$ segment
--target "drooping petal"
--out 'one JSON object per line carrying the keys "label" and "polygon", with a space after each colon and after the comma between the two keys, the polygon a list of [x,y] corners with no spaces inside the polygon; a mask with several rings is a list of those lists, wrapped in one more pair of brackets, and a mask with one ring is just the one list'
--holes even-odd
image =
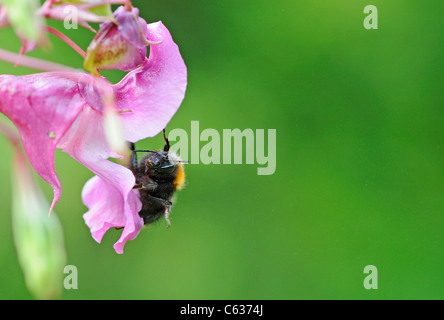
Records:
{"label": "drooping petal", "polygon": [[0,112],[4,113],[14,124],[19,132],[27,155],[32,165],[36,171],[45,181],[51,185],[54,191],[54,198],[51,206],[51,210],[60,197],[61,191],[60,181],[55,171],[54,158],[55,149],[60,140],[65,134],[80,113],[86,103],[79,93],[77,82],[67,78],[59,73],[43,73],[19,77],[7,75],[0,75]]}
{"label": "drooping petal", "polygon": [[[138,191],[132,189],[135,181],[132,173],[127,169],[106,160],[111,154],[104,135],[103,121],[100,117],[105,109],[96,86],[84,82],[79,84],[80,90],[90,107],[82,113],[81,120],[76,123],[67,135],[69,145],[63,146],[63,150],[87,167],[97,175],[87,183],[82,193],[84,202],[90,210],[84,215],[85,222],[90,228],[93,236],[96,241],[100,242],[105,232],[112,227],[124,227],[121,237],[114,247],[117,253],[122,253],[125,242],[135,238],[143,226],[143,221],[138,214],[141,208],[141,204]],[[144,65],[131,72],[118,84],[113,86],[118,110],[122,111],[129,111],[121,114],[121,118],[127,140],[134,141],[155,135],[165,127],[179,107],[184,97],[187,84],[187,71],[177,46],[173,41],[168,30],[160,22],[147,26],[149,41],[161,41],[162,44],[151,46],[150,57]],[[72,131],[76,137],[69,135]]]}
{"label": "drooping petal", "polygon": [[105,232],[112,227],[124,227],[121,237],[114,247],[117,253],[123,253],[123,247],[127,241],[135,238],[143,226],[143,220],[138,214],[141,208],[141,204],[138,191],[133,189],[135,178],[131,171],[122,165],[106,160],[110,157],[115,156],[108,145],[105,137],[103,115],[93,108],[87,106],[59,145],[63,150],[90,170],[97,175],[86,184],[82,194],[83,201],[89,210],[84,216],[85,221],[91,231],[93,237],[96,241],[100,242]]}
{"label": "drooping petal", "polygon": [[117,108],[122,111],[131,110],[122,114],[122,121],[127,140],[133,142],[149,137],[153,137],[163,129],[178,109],[184,98],[187,85],[187,70],[178,48],[174,42],[168,30],[160,21],[147,26],[149,40],[155,42],[161,41],[163,43],[150,46],[150,55],[146,64],[128,73],[122,81],[114,86],[117,99]]}
{"label": "drooping petal", "polygon": [[84,204],[88,207],[89,211],[83,215],[86,224],[90,229],[92,236],[99,244],[108,229],[114,227],[120,227],[125,225],[125,215],[122,214],[123,200],[118,190],[97,176],[93,176],[85,185],[82,191],[82,199]]}
{"label": "drooping petal", "polygon": [[82,198],[84,203],[90,210],[83,216],[86,224],[90,228],[92,236],[99,244],[107,230],[113,227],[124,227],[121,237],[114,246],[117,253],[123,253],[123,248],[126,242],[135,238],[143,227],[143,221],[138,214],[141,208],[138,191],[133,189],[129,194],[127,200],[128,208],[125,208],[125,204],[121,195],[118,190],[97,176],[95,176],[86,183],[82,193]]}

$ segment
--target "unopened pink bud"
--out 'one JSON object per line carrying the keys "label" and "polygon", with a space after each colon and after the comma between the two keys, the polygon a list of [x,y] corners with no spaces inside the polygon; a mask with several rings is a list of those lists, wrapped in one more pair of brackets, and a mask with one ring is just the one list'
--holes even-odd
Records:
{"label": "unopened pink bud", "polygon": [[94,74],[96,69],[117,69],[125,71],[130,71],[143,64],[146,60],[147,51],[146,46],[152,44],[147,39],[147,25],[146,21],[139,17],[139,12],[137,8],[133,8],[130,12],[122,6],[117,9],[114,13],[114,21],[107,21],[100,25],[100,29],[88,48],[86,53],[86,57],[84,63],[84,68]]}

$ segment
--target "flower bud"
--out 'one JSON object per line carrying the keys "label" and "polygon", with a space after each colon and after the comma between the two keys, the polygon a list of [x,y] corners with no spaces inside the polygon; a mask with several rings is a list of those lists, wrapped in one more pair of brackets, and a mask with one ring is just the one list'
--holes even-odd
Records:
{"label": "flower bud", "polygon": [[66,262],[62,228],[55,214],[48,216],[49,204],[38,187],[29,167],[26,157],[22,151],[16,150],[14,160],[12,218],[14,238],[19,261],[25,276],[25,281],[29,291],[38,299],[55,299],[60,296],[63,285],[63,269]]}
{"label": "flower bud", "polygon": [[40,5],[39,0],[1,0],[1,14],[0,25],[6,26],[9,22],[14,27],[15,31],[28,41],[44,43],[46,40],[45,35],[43,32],[42,27],[44,24],[44,19],[36,13]]}
{"label": "flower bud", "polygon": [[114,13],[114,21],[107,21],[100,25],[100,29],[88,48],[86,54],[84,64],[84,68],[91,73],[96,73],[96,69],[117,69],[125,71],[131,71],[145,62],[147,51],[146,46],[150,44],[156,44],[147,40],[147,25],[146,21],[139,17],[139,12],[137,8],[133,8],[130,12],[122,6],[117,9]]}

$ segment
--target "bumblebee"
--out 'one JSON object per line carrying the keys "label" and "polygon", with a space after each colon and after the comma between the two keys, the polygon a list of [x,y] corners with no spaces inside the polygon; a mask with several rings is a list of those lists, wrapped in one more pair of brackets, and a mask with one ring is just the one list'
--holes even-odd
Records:
{"label": "bumblebee", "polygon": [[[167,222],[168,228],[171,224],[169,218],[171,212],[173,196],[177,190],[181,190],[184,187],[185,179],[184,163],[176,153],[169,151],[170,145],[165,133],[164,128],[163,135],[165,145],[162,151],[140,150],[136,150],[133,142],[131,146],[132,153],[130,161],[130,168],[135,176],[136,180],[134,188],[139,190],[142,204],[142,208],[139,214],[143,219],[145,225],[153,223],[163,216]],[[140,152],[148,153],[138,162],[136,154]]]}

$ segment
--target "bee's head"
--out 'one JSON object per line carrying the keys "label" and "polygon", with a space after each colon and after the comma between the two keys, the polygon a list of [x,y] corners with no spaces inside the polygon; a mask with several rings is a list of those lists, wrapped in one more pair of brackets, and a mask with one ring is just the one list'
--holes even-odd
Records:
{"label": "bee's head", "polygon": [[147,157],[145,161],[146,170],[149,171],[159,173],[172,173],[175,169],[175,162],[172,162],[169,158],[169,156],[168,151],[159,151],[157,152],[153,152],[147,155]]}
{"label": "bee's head", "polygon": [[162,151],[140,150],[134,150],[134,144],[133,147],[133,151],[138,152],[148,152],[148,154],[143,158],[142,162],[145,166],[145,174],[149,174],[161,178],[166,178],[173,177],[177,172],[178,166],[180,166],[188,161],[182,161],[178,155],[174,152],[169,152],[170,145],[165,133],[165,128],[163,134],[165,145]]}

